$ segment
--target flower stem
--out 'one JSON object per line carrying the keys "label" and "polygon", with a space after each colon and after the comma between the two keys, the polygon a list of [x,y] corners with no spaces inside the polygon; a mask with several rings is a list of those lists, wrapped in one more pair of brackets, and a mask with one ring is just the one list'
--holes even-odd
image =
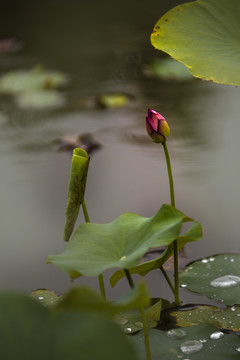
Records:
{"label": "flower stem", "polygon": [[146,318],[146,314],[145,314],[143,306],[138,309],[140,310],[143,326],[144,336],[145,348],[146,354],[146,358],[147,360],[151,360],[150,345],[149,340],[148,327]]}
{"label": "flower stem", "polygon": [[[166,142],[161,143],[163,146],[166,160],[168,173],[169,183],[170,192],[171,204],[174,208],[175,207],[175,203],[174,186],[172,172],[170,158]],[[175,298],[175,304],[179,305],[180,304],[179,293],[179,284],[178,265],[178,247],[177,240],[175,240],[173,244],[174,252],[174,266],[175,292],[174,290]]]}
{"label": "flower stem", "polygon": [[170,158],[168,150],[166,143],[167,142],[163,142],[162,144],[163,146],[166,160],[168,173],[169,182],[170,192],[171,204],[174,208],[175,206],[175,201],[174,190],[174,186],[172,172]]}
{"label": "flower stem", "polygon": [[[105,289],[104,284],[103,274],[100,274],[98,277],[100,292],[103,298],[106,299]],[[90,221],[85,201],[83,199],[82,204],[83,212],[85,220],[86,223],[90,222]]]}
{"label": "flower stem", "polygon": [[127,269],[124,269],[125,274],[127,278],[129,284],[131,288],[134,288],[135,285],[130,273],[131,272]]}

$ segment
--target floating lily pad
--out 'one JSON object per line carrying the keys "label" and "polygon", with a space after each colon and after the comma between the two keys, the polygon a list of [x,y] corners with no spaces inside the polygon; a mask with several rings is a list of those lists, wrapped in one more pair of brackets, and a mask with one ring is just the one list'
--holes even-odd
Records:
{"label": "floating lily pad", "polygon": [[110,360],[114,359],[119,360],[125,359],[130,360],[137,360],[135,350],[122,331],[112,319],[108,316],[98,313],[58,310],[46,307],[31,297],[25,295],[0,292],[0,331],[1,335],[0,354],[0,358],[9,360],[20,359],[30,360],[35,359],[42,359],[73,360],[77,359],[100,360]]}
{"label": "floating lily pad", "polygon": [[16,94],[22,92],[36,91],[37,90],[58,88],[66,84],[68,80],[66,75],[58,71],[54,71],[44,70],[41,66],[37,66],[30,70],[20,70],[10,71],[4,75],[0,79],[0,93]]}
{"label": "floating lily pad", "polygon": [[20,108],[27,109],[49,109],[62,107],[65,103],[66,101],[64,96],[59,92],[55,90],[34,90],[32,91],[28,91],[20,92],[20,93],[16,95],[16,99],[15,100],[17,104]]}
{"label": "floating lily pad", "polygon": [[221,329],[229,330],[237,332],[240,332],[240,306],[235,306],[229,307],[225,309],[220,309],[216,307],[212,306],[204,305],[199,305],[189,310],[184,310],[184,308],[178,311],[174,311],[170,312],[170,316],[174,317],[176,320],[176,325],[183,327],[201,324],[205,323],[206,324],[211,324]]}
{"label": "floating lily pad", "polygon": [[[131,274],[138,274],[144,276],[154,269],[159,269],[159,267],[163,265],[173,254],[173,245],[171,244],[161,255],[155,259],[151,260],[135,266],[129,269]],[[202,236],[202,228],[200,222],[194,222],[190,229],[186,233],[181,236],[177,236],[178,244],[178,250],[182,249],[186,244],[188,242],[200,240]],[[121,278],[125,276],[124,270],[117,270],[112,276],[110,280],[111,285],[113,288]]]}
{"label": "floating lily pad", "polygon": [[[184,328],[184,330],[180,329],[172,329],[168,332],[155,329],[149,329],[149,337],[151,350],[152,360],[157,360],[162,359],[167,360],[186,359],[203,360],[201,359],[222,360],[235,360],[239,359],[240,344],[240,340],[238,336],[233,334],[224,334],[224,336],[217,339],[211,338],[211,335],[219,331],[215,326],[204,324],[206,325],[201,325]],[[144,339],[143,332],[139,332],[135,336],[131,336],[130,339],[136,346],[140,360],[145,360],[146,358],[144,346]]]}
{"label": "floating lily pad", "polygon": [[98,96],[96,100],[98,105],[101,107],[108,108],[113,108],[122,107],[128,104],[129,100],[129,96],[125,94],[102,94]]}
{"label": "floating lily pad", "polygon": [[218,300],[229,306],[240,303],[240,254],[222,254],[219,255],[208,257],[194,262],[188,265],[180,275],[180,282],[182,287],[186,287],[187,289],[207,296],[216,300]]}
{"label": "floating lily pad", "polygon": [[148,249],[165,245],[169,245],[179,236],[183,221],[190,221],[183,213],[171,206],[165,204],[161,208],[152,218],[146,218],[136,214],[130,213],[123,214],[110,223],[104,224],[85,223],[78,228],[64,250],[62,254],[48,256],[47,262],[54,264],[73,278],[80,276],[82,274],[89,276],[97,276],[109,269],[116,268],[130,268],[138,263]]}
{"label": "floating lily pad", "polygon": [[171,58],[166,58],[164,59],[153,59],[148,65],[145,72],[151,76],[153,76],[159,78],[163,80],[187,81],[194,79],[192,75],[189,71],[187,67]]}
{"label": "floating lily pad", "polygon": [[32,297],[33,297],[38,300],[44,305],[47,306],[51,306],[56,305],[60,298],[54,291],[52,291],[44,289],[40,289],[36,290],[31,293]]}
{"label": "floating lily pad", "polygon": [[240,73],[239,69],[240,57],[240,29],[239,24],[240,8],[240,4],[239,0],[199,0],[180,5],[167,12],[155,25],[151,38],[152,45],[156,48],[165,52],[172,56],[173,58],[187,66],[189,70],[194,76],[219,83],[235,85],[240,85]]}

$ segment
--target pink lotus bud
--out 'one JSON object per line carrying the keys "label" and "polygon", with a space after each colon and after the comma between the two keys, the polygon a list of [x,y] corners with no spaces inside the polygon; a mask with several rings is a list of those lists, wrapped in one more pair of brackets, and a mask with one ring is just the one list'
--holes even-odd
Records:
{"label": "pink lotus bud", "polygon": [[166,142],[168,135],[169,137],[170,131],[169,127],[167,123],[167,122],[163,116],[157,112],[151,109],[148,109],[146,120],[146,125],[147,131],[149,135],[153,140],[154,142],[158,143],[162,143]]}

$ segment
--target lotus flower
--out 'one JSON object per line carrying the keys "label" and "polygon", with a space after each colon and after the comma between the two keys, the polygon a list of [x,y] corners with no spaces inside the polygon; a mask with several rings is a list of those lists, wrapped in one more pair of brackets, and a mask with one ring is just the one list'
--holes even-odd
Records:
{"label": "lotus flower", "polygon": [[170,131],[169,127],[167,123],[167,122],[163,116],[157,112],[151,109],[148,109],[146,120],[146,125],[147,131],[149,135],[153,140],[154,142],[158,143],[162,143],[166,142],[168,135],[169,137]]}

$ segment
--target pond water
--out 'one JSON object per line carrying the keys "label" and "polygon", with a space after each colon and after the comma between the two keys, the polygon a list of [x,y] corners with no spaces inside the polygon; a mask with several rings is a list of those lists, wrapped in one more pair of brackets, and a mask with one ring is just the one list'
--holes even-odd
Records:
{"label": "pond water", "polygon": [[[11,70],[27,68],[40,64],[49,69],[56,69],[68,74],[70,82],[62,92],[66,99],[66,105],[56,110],[37,110],[19,109],[12,96],[0,95],[0,115],[1,137],[0,148],[1,170],[0,184],[1,194],[1,215],[0,288],[29,291],[39,288],[53,289],[60,292],[71,286],[68,277],[52,265],[45,265],[47,255],[60,253],[65,245],[62,238],[69,172],[71,163],[71,154],[57,151],[54,141],[66,134],[91,133],[103,147],[91,157],[86,194],[86,200],[91,221],[102,223],[111,221],[122,213],[130,211],[146,216],[151,216],[160,208],[161,204],[170,202],[166,167],[162,147],[152,143],[145,130],[146,108],[151,107],[165,116],[171,128],[168,146],[172,162],[176,196],[176,207],[202,223],[204,234],[202,241],[186,245],[184,264],[201,257],[224,252],[239,252],[239,212],[240,196],[239,135],[240,131],[239,110],[240,88],[195,80],[188,82],[166,82],[145,77],[142,70],[144,65],[151,57],[161,55],[151,46],[149,37],[155,23],[166,11],[182,1],[153,1],[147,5],[145,1],[125,0],[120,2],[104,1],[48,1],[38,2],[24,1],[6,4],[2,7],[0,16],[2,36],[17,37],[23,47],[14,53],[0,54],[0,76]],[[84,109],[81,104],[83,98],[109,92],[122,92],[132,95],[131,100],[127,106],[115,109]],[[169,290],[158,271],[147,279],[152,296],[169,297]],[[121,280],[113,292],[107,284],[108,297],[117,297],[125,286],[125,280]],[[200,298],[182,289],[182,298],[188,302]],[[97,288],[97,280],[83,277],[76,284],[87,283]]]}

